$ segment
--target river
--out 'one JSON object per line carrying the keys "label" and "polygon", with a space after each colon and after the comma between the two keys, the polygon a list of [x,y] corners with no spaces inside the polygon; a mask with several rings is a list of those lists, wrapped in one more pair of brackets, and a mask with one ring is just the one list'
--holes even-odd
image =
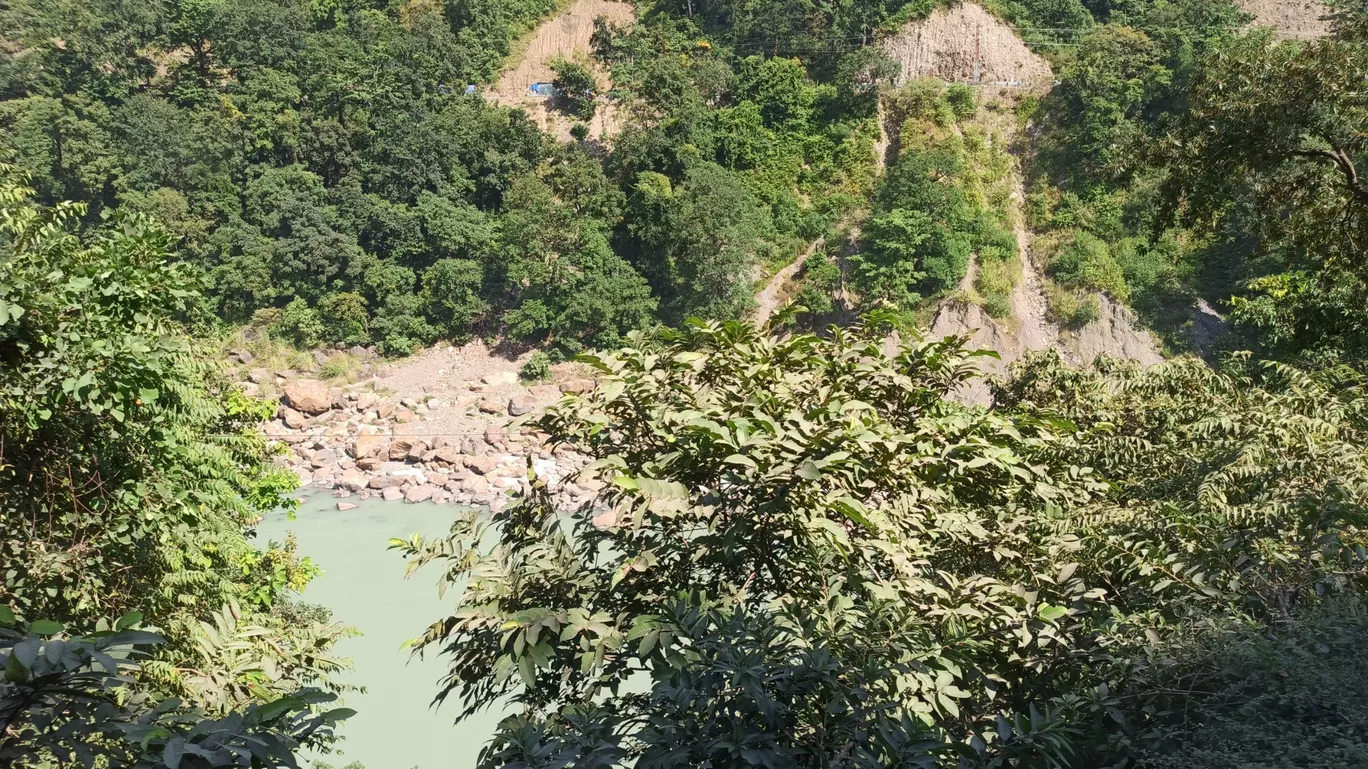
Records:
{"label": "river", "polygon": [[337,500],[323,493],[304,500],[293,522],[282,513],[269,515],[259,528],[259,543],[282,541],[288,532],[295,532],[301,554],[310,557],[325,570],[303,593],[303,600],[330,608],[336,621],[359,628],[364,635],[340,642],[337,653],[352,658],[355,667],[341,678],[346,683],[367,687],[364,694],[347,694],[345,704],[358,712],[342,726],[344,753],[322,759],[338,769],[356,760],[369,769],[462,769],[474,767],[479,752],[498,722],[500,713],[487,712],[457,726],[453,724],[460,703],[454,700],[439,710],[430,705],[445,667],[441,658],[412,659],[402,643],[420,635],[429,624],[454,607],[455,591],[439,600],[436,587],[439,568],[431,567],[405,580],[403,558],[387,549],[390,537],[406,538],[415,533],[435,535],[445,532],[459,511],[454,507],[350,500],[358,505],[355,510],[337,511]]}

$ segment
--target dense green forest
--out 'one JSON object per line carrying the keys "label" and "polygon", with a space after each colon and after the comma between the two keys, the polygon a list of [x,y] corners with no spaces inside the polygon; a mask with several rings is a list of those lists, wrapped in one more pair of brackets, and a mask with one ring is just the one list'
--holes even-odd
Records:
{"label": "dense green forest", "polygon": [[[387,356],[478,336],[583,356],[599,385],[535,418],[539,431],[590,456],[603,489],[567,510],[535,472],[514,506],[462,516],[448,536],[392,543],[413,565],[439,568],[453,608],[420,641],[449,664],[440,695],[456,713],[514,703],[480,760],[490,767],[1368,767],[1368,448],[1368,330],[1362,79],[1368,68],[1368,8],[1337,1],[1328,37],[1280,40],[1226,0],[993,0],[983,3],[1053,65],[1053,88],[1008,99],[930,79],[901,83],[875,41],[944,4],[933,0],[664,0],[638,3],[635,26],[597,25],[592,57],[611,77],[623,128],[613,140],[555,140],[524,113],[483,96],[523,36],[557,7],[548,0],[0,0],[0,715],[0,763],[24,767],[289,766],[304,749],[327,752],[346,728],[335,642],[353,632],[298,596],[320,569],[293,541],[262,543],[252,535],[266,512],[293,506],[294,483],[258,429],[277,409],[234,388],[220,359],[223,337],[247,324],[298,347],[374,345]],[[1096,320],[1100,293],[1129,306],[1178,353],[1198,299],[1226,313],[1231,332],[1211,349],[1146,369],[1109,359],[1080,370],[1049,351],[1015,363],[983,407],[957,399],[984,358],[956,339],[923,340],[913,327],[977,265],[974,294],[991,317],[1006,318],[1028,225],[1055,321],[1072,329]],[[747,322],[758,280],[816,245],[797,276],[801,313],[757,329]],[[557,83],[574,96],[593,80],[584,63],[558,62]],[[575,96],[562,106],[581,121],[601,102]],[[880,169],[874,150],[891,125],[893,149]]]}

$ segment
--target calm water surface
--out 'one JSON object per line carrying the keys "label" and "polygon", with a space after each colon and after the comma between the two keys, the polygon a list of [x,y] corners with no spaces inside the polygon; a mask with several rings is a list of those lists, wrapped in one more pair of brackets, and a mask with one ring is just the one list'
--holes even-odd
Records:
{"label": "calm water surface", "polygon": [[405,580],[403,558],[386,548],[390,537],[406,538],[415,533],[444,534],[458,512],[454,507],[350,500],[359,506],[352,511],[337,511],[335,498],[320,494],[304,500],[294,522],[281,513],[268,517],[259,528],[259,542],[280,541],[291,531],[297,536],[300,554],[313,558],[325,571],[304,592],[302,599],[331,608],[336,621],[359,628],[365,635],[340,642],[337,653],[352,658],[355,668],[342,678],[347,683],[367,687],[367,693],[346,695],[346,705],[359,713],[343,725],[345,755],[324,758],[336,767],[358,760],[368,769],[464,769],[474,767],[478,752],[497,724],[500,714],[485,712],[459,725],[453,725],[459,703],[454,700],[439,710],[430,705],[445,667],[440,658],[412,659],[401,644],[422,634],[426,627],[454,607],[455,591],[439,600],[436,588],[439,568],[431,567]]}

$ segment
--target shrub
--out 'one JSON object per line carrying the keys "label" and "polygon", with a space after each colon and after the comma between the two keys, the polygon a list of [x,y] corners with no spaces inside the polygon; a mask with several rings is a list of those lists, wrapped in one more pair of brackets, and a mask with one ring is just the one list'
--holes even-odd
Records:
{"label": "shrub", "polygon": [[347,292],[329,294],[320,299],[317,308],[318,315],[322,328],[321,337],[324,342],[350,345],[363,343],[369,341],[369,315],[364,298],[359,294]]}
{"label": "shrub", "polygon": [[1077,232],[1050,261],[1047,270],[1049,275],[1063,285],[1078,289],[1107,292],[1120,301],[1128,301],[1130,292],[1120,266],[1113,257],[1107,244],[1099,238],[1087,232]]}
{"label": "shrub", "polygon": [[1093,294],[1081,294],[1077,291],[1051,284],[1047,289],[1047,309],[1052,320],[1069,329],[1079,329],[1099,319],[1101,314],[1100,298]]}
{"label": "shrub", "polygon": [[588,125],[582,122],[575,122],[570,129],[570,135],[577,141],[583,142],[589,137],[590,131]]}
{"label": "shrub", "polygon": [[526,382],[541,382],[550,379],[552,362],[549,355],[542,351],[535,351],[528,359],[520,369],[519,374],[521,379]]}
{"label": "shrub", "polygon": [[282,309],[279,319],[271,329],[274,336],[284,339],[300,348],[307,349],[315,347],[321,342],[325,330],[318,312],[309,306],[308,302],[302,298],[296,298]]}
{"label": "shrub", "polygon": [[957,83],[949,86],[945,93],[945,99],[958,120],[965,120],[972,117],[977,113],[978,107],[977,96],[973,87],[962,83]]}

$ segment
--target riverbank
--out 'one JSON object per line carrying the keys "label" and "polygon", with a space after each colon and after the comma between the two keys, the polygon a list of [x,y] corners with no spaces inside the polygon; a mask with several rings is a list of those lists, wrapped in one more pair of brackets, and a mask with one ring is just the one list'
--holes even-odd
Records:
{"label": "riverbank", "polygon": [[375,497],[389,501],[484,506],[499,510],[511,492],[528,484],[529,471],[552,482],[566,504],[580,504],[601,487],[597,480],[576,478],[589,459],[565,447],[550,447],[545,436],[524,423],[563,396],[592,390],[593,381],[583,376],[582,368],[571,363],[554,367],[551,381],[526,385],[517,378],[521,358],[499,356],[478,342],[460,347],[438,346],[391,364],[368,359],[356,372],[356,381],[320,378],[338,355],[362,360],[369,354],[362,350],[318,356],[316,371],[255,367],[256,357],[246,349],[232,352],[247,393],[279,400],[277,415],[263,427],[264,435],[288,448],[276,460],[296,474],[305,490],[331,492],[339,509]]}

